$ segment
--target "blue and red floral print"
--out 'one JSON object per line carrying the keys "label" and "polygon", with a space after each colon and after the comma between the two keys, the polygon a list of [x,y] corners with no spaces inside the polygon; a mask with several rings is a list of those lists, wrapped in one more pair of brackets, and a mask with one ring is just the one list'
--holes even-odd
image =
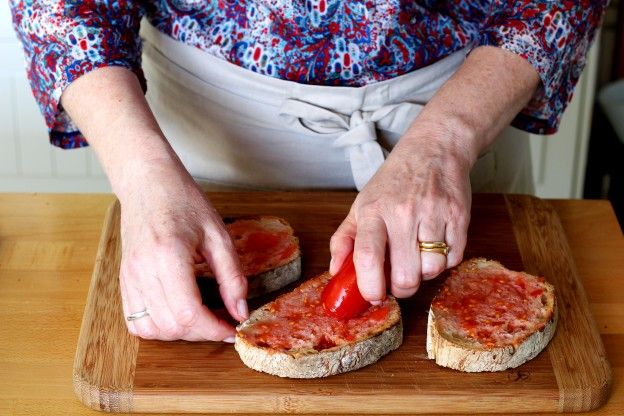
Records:
{"label": "blue and red floral print", "polygon": [[359,86],[391,78],[428,65],[466,46],[495,45],[518,54],[528,60],[539,73],[543,85],[512,124],[527,131],[545,134],[555,132],[583,68],[587,52],[604,13],[608,0],[330,0],[40,0],[10,0],[14,26],[24,46],[28,73],[34,94],[45,117],[53,144],[67,148],[84,146],[87,142],[58,104],[62,92],[76,78],[99,67],[120,66],[130,69],[144,82],[140,65],[141,45],[138,33],[140,20],[144,16],[163,33],[242,67],[265,75],[307,84]]}

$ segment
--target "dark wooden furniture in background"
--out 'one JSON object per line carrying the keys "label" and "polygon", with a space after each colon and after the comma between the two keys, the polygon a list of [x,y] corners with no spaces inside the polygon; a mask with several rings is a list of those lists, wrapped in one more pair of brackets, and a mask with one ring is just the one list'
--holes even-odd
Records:
{"label": "dark wooden furniture in background", "polygon": [[618,16],[616,30],[616,38],[615,53],[613,69],[613,79],[619,79],[624,78],[624,0],[620,0],[618,10]]}
{"label": "dark wooden furniture in background", "polygon": [[[590,199],[608,198],[611,202],[621,227],[624,229],[624,165],[622,161],[624,157],[624,138],[619,138],[610,123],[601,106],[596,102],[594,108],[587,160],[583,198]],[[611,60],[600,60],[612,63],[610,80],[602,80],[602,82],[613,82],[624,77],[624,0],[619,0],[617,12],[617,21],[615,27],[615,41],[613,51],[614,55]],[[602,54],[610,52],[607,50],[602,50]],[[596,90],[597,98],[600,91]],[[603,87],[597,84],[597,88]]]}

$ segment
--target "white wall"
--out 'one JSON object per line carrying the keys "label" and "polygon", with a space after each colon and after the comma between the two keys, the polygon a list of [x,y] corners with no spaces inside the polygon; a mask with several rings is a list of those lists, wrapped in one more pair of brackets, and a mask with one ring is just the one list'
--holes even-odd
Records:
{"label": "white wall", "polygon": [[[0,1],[0,56],[4,58],[0,63],[0,192],[12,191],[29,192],[110,192],[110,187],[98,162],[89,148],[70,150],[62,150],[49,145],[45,127],[28,85],[23,67],[23,53],[11,25],[7,1]],[[574,99],[566,113],[559,134],[550,137],[530,136],[534,167],[533,171],[538,197],[581,198],[584,178],[590,120],[593,103],[596,72],[597,50],[595,45],[588,66],[577,88]]]}

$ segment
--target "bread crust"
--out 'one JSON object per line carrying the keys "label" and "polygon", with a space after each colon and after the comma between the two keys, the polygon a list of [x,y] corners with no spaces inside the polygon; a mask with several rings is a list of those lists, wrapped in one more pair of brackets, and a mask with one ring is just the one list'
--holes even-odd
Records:
{"label": "bread crust", "polygon": [[256,275],[248,277],[248,291],[247,298],[251,299],[278,290],[299,279],[301,275],[301,256],[299,255],[289,263]]}
{"label": "bread crust", "polygon": [[[547,345],[555,334],[558,318],[558,311],[553,287],[545,282],[544,287],[548,302],[546,307],[550,317],[542,328],[533,332],[526,338],[516,345],[507,345],[498,347],[486,348],[470,340],[454,338],[445,332],[436,321],[435,312],[430,308],[428,316],[426,349],[429,359],[433,359],[439,365],[461,371],[468,372],[500,371],[518,366],[536,357]],[[492,268],[508,270],[499,263],[480,258],[463,263],[457,268],[460,273],[470,268]]]}

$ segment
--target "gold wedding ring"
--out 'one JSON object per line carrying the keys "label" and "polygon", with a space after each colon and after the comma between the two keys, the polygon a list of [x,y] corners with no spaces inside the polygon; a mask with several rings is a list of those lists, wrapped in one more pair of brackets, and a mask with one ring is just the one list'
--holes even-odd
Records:
{"label": "gold wedding ring", "polygon": [[441,254],[445,256],[449,253],[449,249],[448,245],[442,241],[432,241],[430,242],[419,242],[419,248],[421,252],[432,252]]}

